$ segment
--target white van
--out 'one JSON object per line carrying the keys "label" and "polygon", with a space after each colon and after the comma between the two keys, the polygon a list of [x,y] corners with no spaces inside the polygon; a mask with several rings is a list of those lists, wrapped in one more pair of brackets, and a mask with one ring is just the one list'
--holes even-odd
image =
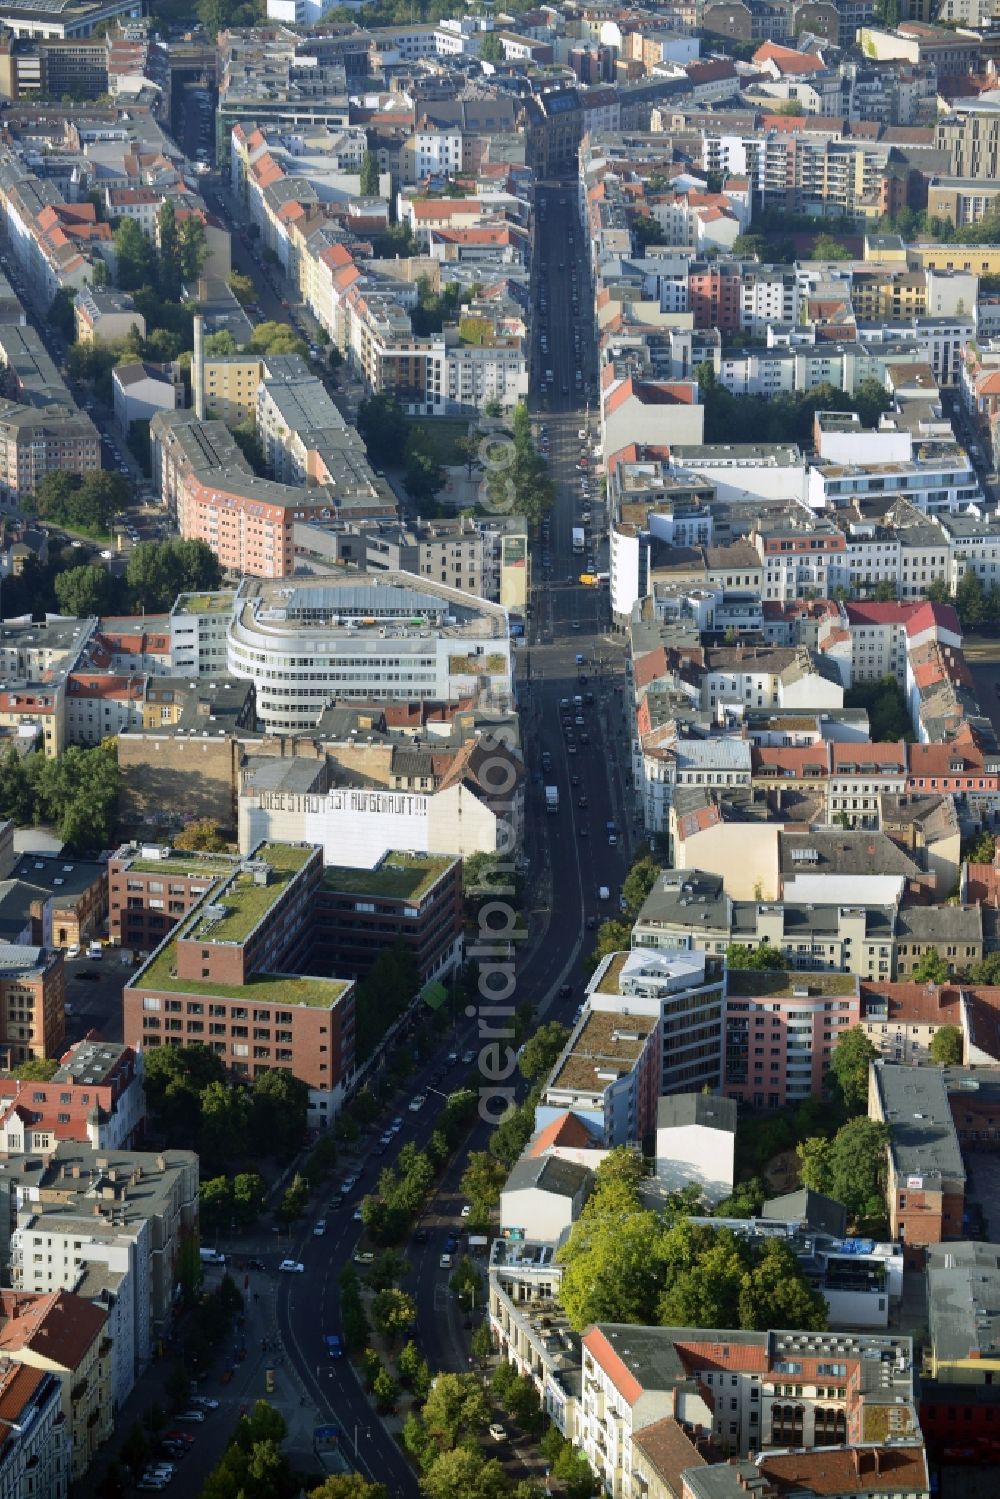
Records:
{"label": "white van", "polygon": [[603,885],[599,887],[598,896],[601,901],[607,901],[610,897],[610,892],[609,887]]}
{"label": "white van", "polygon": [[101,961],[103,954],[103,949],[102,944],[98,941],[91,941],[88,947],[88,958],[92,960]]}
{"label": "white van", "polygon": [[201,1262],[208,1264],[225,1265],[226,1261],[225,1255],[219,1251],[214,1249],[201,1247],[199,1253]]}

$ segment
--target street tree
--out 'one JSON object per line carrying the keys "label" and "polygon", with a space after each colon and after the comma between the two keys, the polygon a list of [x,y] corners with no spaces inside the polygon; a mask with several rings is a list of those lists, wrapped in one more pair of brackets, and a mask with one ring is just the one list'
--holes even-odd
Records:
{"label": "street tree", "polygon": [[638,913],[653,888],[661,872],[661,867],[653,857],[647,854],[641,857],[632,864],[623,884],[622,893],[630,913]]}
{"label": "street tree", "polygon": [[479,1379],[472,1374],[441,1373],[434,1378],[421,1414],[425,1429],[441,1451],[449,1451],[474,1436],[489,1420],[489,1405]]}
{"label": "street tree", "polygon": [[391,1345],[411,1327],[416,1319],[416,1303],[410,1294],[397,1288],[387,1288],[376,1293],[371,1303],[370,1310],[372,1322],[376,1330]]}
{"label": "street tree", "polygon": [[308,1499],[389,1499],[389,1491],[383,1484],[369,1480],[356,1473],[342,1473],[327,1476],[320,1485],[309,1491]]}
{"label": "street tree", "polygon": [[531,1081],[547,1076],[568,1041],[570,1033],[568,1027],[557,1021],[552,1021],[540,1027],[526,1043],[518,1063],[522,1076]]}

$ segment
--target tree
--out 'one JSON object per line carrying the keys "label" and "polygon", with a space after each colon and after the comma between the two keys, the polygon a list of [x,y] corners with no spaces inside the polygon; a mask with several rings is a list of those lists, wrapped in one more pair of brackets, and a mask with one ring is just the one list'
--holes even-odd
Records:
{"label": "tree", "polygon": [[378,197],[380,192],[379,169],[377,155],[370,150],[366,150],[363,154],[361,164],[359,186],[359,194],[363,197]]}
{"label": "tree", "polygon": [[25,1060],[15,1065],[10,1072],[10,1076],[27,1081],[49,1081],[59,1069],[59,1063],[57,1059],[39,1057]]}
{"label": "tree", "polygon": [[661,872],[661,867],[651,855],[644,855],[634,862],[625,879],[622,889],[623,896],[630,913],[638,913],[647,898],[653,889]]}
{"label": "tree", "polygon": [[[994,952],[986,956],[979,962],[970,967],[968,977],[970,982],[979,985],[993,985],[1000,984],[1000,952]],[[4,805],[0,796],[0,806]]]}
{"label": "tree", "polygon": [[174,540],[162,543],[142,542],[133,549],[129,559],[126,576],[134,607],[153,612],[169,609],[180,593],[214,591],[220,587],[221,571],[217,557],[203,541]]}
{"label": "tree", "polygon": [[165,297],[174,301],[179,299],[182,277],[180,261],[179,234],[173,201],[168,198],[161,204],[157,221],[159,260],[158,288]]}
{"label": "tree", "polygon": [[766,971],[770,970],[784,970],[788,965],[788,961],[783,952],[773,946],[767,941],[756,947],[747,946],[737,943],[729,943],[726,952],[726,966],[731,969]]}
{"label": "tree", "polygon": [[814,260],[840,261],[852,258],[852,252],[845,246],[827,234],[818,235],[813,244],[810,258]]}
{"label": "tree", "polygon": [[386,1340],[390,1345],[413,1325],[416,1318],[416,1305],[413,1297],[406,1292],[395,1288],[390,1288],[378,1292],[373,1299],[370,1307],[372,1322],[375,1328]]}
{"label": "tree", "polygon": [[113,239],[117,268],[117,286],[124,290],[134,290],[147,284],[152,284],[155,278],[155,255],[152,246],[135,220],[130,217],[122,217],[114,229]]}
{"label": "tree", "polygon": [[263,1179],[257,1172],[249,1171],[236,1174],[232,1181],[231,1194],[231,1209],[240,1227],[245,1228],[251,1226],[262,1210],[266,1199],[266,1185]]}
{"label": "tree", "polygon": [[428,454],[420,450],[411,440],[407,448],[406,463],[403,482],[408,494],[415,503],[425,506],[433,501],[445,484],[440,464]]}
{"label": "tree", "polygon": [[192,283],[200,276],[208,253],[207,240],[204,222],[197,212],[189,212],[180,225],[178,236],[178,252],[180,273],[185,282]]}
{"label": "tree", "polygon": [[60,573],[55,580],[55,590],[61,612],[67,615],[84,618],[110,613],[114,606],[116,590],[114,580],[109,572],[102,566],[91,564]]}
{"label": "tree", "polygon": [[149,1457],[150,1446],[147,1434],[137,1421],[131,1426],[122,1443],[121,1450],[121,1458],[136,1480],[139,1477]]}
{"label": "tree", "polygon": [[[661,1326],[734,1327],[740,1325],[739,1303],[744,1271],[744,1262],[740,1244],[729,1230],[720,1230],[716,1242],[695,1253],[674,1278],[659,1300],[656,1315]],[[689,1226],[683,1223],[671,1230],[669,1237],[682,1235]]]}
{"label": "tree", "polygon": [[237,353],[238,346],[235,337],[229,329],[222,329],[205,336],[203,346],[206,359]]}
{"label": "tree", "polygon": [[398,463],[400,456],[405,451],[409,434],[409,428],[401,406],[394,396],[383,393],[376,393],[361,402],[358,411],[357,428],[364,442],[369,456],[375,464]]}
{"label": "tree", "polygon": [[950,967],[937,948],[928,948],[922,955],[912,971],[912,980],[917,983],[932,983],[940,985],[947,983],[951,975]]}
{"label": "tree", "polygon": [[370,1481],[356,1473],[344,1473],[329,1476],[317,1487],[309,1491],[308,1499],[389,1499],[389,1492],[383,1484]]}
{"label": "tree", "polygon": [[856,1114],[867,1110],[870,1065],[879,1054],[859,1024],[840,1034],[831,1058],[831,1074],[848,1114]]}
{"label": "tree", "polygon": [[431,1383],[430,1371],[426,1360],[420,1353],[413,1340],[407,1342],[401,1350],[397,1360],[397,1369],[402,1383],[414,1392],[417,1399],[425,1399]]}
{"label": "tree", "polygon": [[289,324],[268,320],[257,325],[254,329],[249,346],[251,351],[274,355],[285,354],[297,354],[305,358],[308,353],[308,347]]}
{"label": "tree", "polygon": [[531,1081],[547,1076],[564,1048],[570,1036],[569,1028],[557,1021],[552,1021],[540,1027],[525,1044],[518,1066],[523,1076]]}
{"label": "tree", "polygon": [[228,286],[242,306],[255,302],[256,292],[252,278],[234,269],[228,276]]}
{"label": "tree", "polygon": [[806,1282],[798,1261],[788,1244],[774,1239],[765,1240],[758,1262],[743,1279],[738,1298],[738,1314],[740,1328],[763,1330],[776,1326],[813,1331],[824,1330],[827,1325],[827,1308],[823,1296]]}
{"label": "tree", "polygon": [[948,1024],[938,1028],[931,1040],[929,1050],[932,1061],[942,1066],[958,1065],[962,1062],[963,1039],[961,1030],[956,1025]]}
{"label": "tree", "polygon": [[831,1140],[809,1139],[797,1146],[802,1184],[829,1195],[842,1203],[855,1223],[880,1222],[884,1217],[884,1186],[886,1170],[886,1148],[890,1134],[885,1124],[863,1117],[848,1120]]}
{"label": "tree", "polygon": [[202,818],[190,823],[174,836],[174,847],[186,851],[223,852],[226,847],[226,841],[222,836],[219,823],[210,818]]}
{"label": "tree", "polygon": [[478,1208],[487,1210],[500,1201],[500,1194],[507,1175],[506,1167],[487,1152],[471,1152],[461,1179],[461,1190],[473,1205],[473,1212]]}
{"label": "tree", "polygon": [[121,780],[114,741],[89,749],[71,745],[54,759],[34,757],[26,770],[34,799],[34,816],[54,825],[63,841],[77,851],[107,848],[117,817],[117,807]]}
{"label": "tree", "polygon": [[290,1158],[301,1145],[305,1135],[308,1115],[309,1090],[307,1084],[284,1069],[269,1069],[255,1077],[251,1092],[250,1137],[259,1151],[270,1153],[280,1159]]}
{"label": "tree", "polygon": [[289,1223],[302,1215],[308,1203],[309,1195],[308,1185],[302,1176],[297,1172],[284,1194],[279,1210],[279,1215],[285,1223]]}
{"label": "tree", "polygon": [[76,288],[60,287],[49,306],[46,320],[69,341],[75,336],[75,316],[74,307]]}
{"label": "tree", "polygon": [[451,1450],[474,1435],[490,1419],[488,1402],[478,1378],[472,1374],[441,1373],[434,1378],[422,1411],[422,1419],[427,1432],[441,1451]]}
{"label": "tree", "polygon": [[244,1148],[249,1114],[246,1096],[242,1090],[222,1082],[213,1082],[203,1089],[199,1098],[202,1153],[212,1161],[222,1164],[239,1156]]}
{"label": "tree", "polygon": [[385,1413],[394,1410],[398,1399],[398,1386],[386,1369],[382,1367],[375,1378],[372,1385],[372,1391],[378,1411]]}
{"label": "tree", "polygon": [[496,65],[501,64],[505,61],[505,52],[503,44],[496,32],[491,31],[483,34],[479,49],[479,56],[480,60]]}
{"label": "tree", "polygon": [[996,853],[996,836],[988,830],[982,830],[965,852],[965,859],[971,864],[992,864]]}
{"label": "tree", "polygon": [[484,1459],[479,1452],[467,1447],[463,1447],[441,1453],[423,1475],[422,1487],[429,1499],[509,1499],[509,1482],[502,1466],[496,1459]]}

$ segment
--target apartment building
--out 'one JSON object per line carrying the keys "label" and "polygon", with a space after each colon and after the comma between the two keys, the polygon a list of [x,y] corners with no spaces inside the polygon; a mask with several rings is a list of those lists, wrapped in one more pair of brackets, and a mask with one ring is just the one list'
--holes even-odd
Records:
{"label": "apartment building", "polygon": [[[65,1030],[65,974],[63,953],[45,946],[5,943],[0,946],[0,1055],[6,1068],[12,1068],[23,1062],[58,1054],[64,1042]],[[42,894],[28,887],[21,895],[38,897]]]}
{"label": "apartment building", "polygon": [[896,1408],[895,1434],[901,1438],[920,1434],[913,1405],[912,1339],[885,1334],[807,1333],[792,1331],[749,1332],[711,1329],[649,1328],[600,1323],[582,1337],[583,1387],[578,1410],[577,1441],[606,1491],[619,1499],[634,1493],[634,1438],[654,1423],[671,1416],[692,1435],[710,1436],[734,1457],[771,1448],[827,1448],[884,1438],[887,1409]]}
{"label": "apartment building", "polygon": [[889,1126],[887,1195],[891,1236],[904,1244],[907,1267],[922,1269],[926,1247],[962,1235],[966,1173],[943,1072],[936,1068],[914,1068],[879,1059],[870,1066],[868,1116]]}
{"label": "apartment building", "polygon": [[70,1446],[70,1479],[76,1483],[83,1477],[103,1443],[111,1436],[114,1418],[111,1373],[112,1340],[107,1334],[108,1314],[88,1300],[64,1291],[35,1295],[4,1289],[0,1294],[0,1355],[27,1368],[55,1375],[60,1385],[62,1414]]}
{"label": "apartment building", "polygon": [[939,1461],[952,1461],[959,1432],[962,1452],[978,1462],[994,1464],[996,1448],[996,1401],[992,1391],[1000,1371],[996,1337],[997,1318],[1000,1313],[1000,1282],[996,1245],[971,1242],[956,1242],[928,1247],[927,1257],[928,1346],[921,1382],[920,1419],[930,1452]]}
{"label": "apartment building", "polygon": [[74,317],[77,342],[83,344],[110,343],[126,338],[134,327],[142,339],[146,337],[145,318],[137,310],[130,294],[113,288],[86,286],[74,298]]}
{"label": "apartment building", "polygon": [[6,501],[16,503],[32,496],[43,478],[52,470],[66,470],[83,476],[101,468],[100,437],[87,414],[54,404],[39,408],[23,406],[11,401],[0,400],[0,494]]}
{"label": "apartment building", "polygon": [[62,1411],[61,1386],[57,1375],[41,1368],[33,1368],[14,1360],[5,1360],[0,1366],[0,1420],[4,1421],[3,1477],[5,1496],[33,1494],[39,1499],[65,1499],[69,1491],[71,1461],[68,1438]]}
{"label": "apartment building", "polygon": [[591,1003],[581,1016],[545,1084],[536,1111],[536,1127],[541,1128],[567,1109],[582,1118],[606,1146],[617,1146],[641,1140],[655,1125],[656,1102],[660,1092],[662,1048],[658,1002],[646,1002],[642,1007],[650,1013],[640,1013],[637,1001],[626,1014],[615,1010],[603,1011]]}
{"label": "apartment building", "polygon": [[786,953],[790,969],[854,974],[868,979],[893,978],[895,907],[832,906],[731,900],[725,893],[721,877],[694,870],[664,870],[640,910],[632,934],[633,949],[676,947],[689,941],[694,948],[722,957],[731,942],[751,948],[766,943]]}
{"label": "apartment building", "polygon": [[370,870],[342,866],[326,867],[316,899],[317,919],[315,950],[345,976],[364,977],[385,947],[401,942],[414,958],[421,986],[448,977],[461,962],[464,948],[464,911],[461,861],[457,858],[416,854],[395,850],[389,852]]}
{"label": "apartment building", "polygon": [[170,640],[169,657],[172,670],[181,676],[191,677],[224,676],[226,671],[228,627],[235,599],[235,590],[210,593],[180,595],[172,607],[169,618]]}
{"label": "apartment building", "polygon": [[70,1139],[88,1143],[98,1150],[131,1148],[142,1134],[145,1121],[145,1099],[134,1050],[117,1042],[85,1039],[68,1048],[51,1080],[27,1083],[13,1077],[0,1078],[0,1137],[5,1151],[15,1154],[51,1150],[52,1143]]}
{"label": "apartment building", "polygon": [[222,878],[131,978],[124,991],[124,1028],[127,1043],[140,1050],[157,1045],[207,1045],[235,1077],[253,1078],[276,1067],[287,1070],[310,1086],[310,1122],[324,1127],[333,1117],[354,1064],[354,982],[302,973],[311,940],[311,921],[323,872],[321,851],[313,846],[263,844],[237,869]]}
{"label": "apartment building", "polygon": [[723,1088],[726,1096],[757,1109],[783,1107],[823,1093],[834,1050],[841,1035],[859,1022],[861,1011],[858,976],[850,973],[836,974],[815,971],[769,972],[730,970],[726,977]]}
{"label": "apartment building", "polygon": [[662,1050],[660,1094],[676,1094],[703,1088],[717,1091],[722,1079],[721,1063],[725,1006],[725,985],[722,961],[679,941],[677,947],[651,951],[644,947],[610,955],[602,960],[586,987],[590,1009],[612,1014],[630,1015],[637,1004],[646,1015],[659,1013]]}

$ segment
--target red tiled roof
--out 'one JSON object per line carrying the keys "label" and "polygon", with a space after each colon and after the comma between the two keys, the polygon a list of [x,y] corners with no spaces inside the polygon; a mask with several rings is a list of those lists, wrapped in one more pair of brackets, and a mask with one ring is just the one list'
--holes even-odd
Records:
{"label": "red tiled roof", "polygon": [[633,1406],[643,1393],[643,1388],[618,1356],[605,1336],[598,1328],[592,1328],[582,1339],[583,1346],[629,1404]]}
{"label": "red tiled roof", "polygon": [[587,1149],[595,1147],[595,1140],[587,1126],[578,1116],[566,1111],[555,1118],[531,1141],[527,1152],[530,1157],[536,1158],[542,1156],[555,1147],[561,1147]]}

